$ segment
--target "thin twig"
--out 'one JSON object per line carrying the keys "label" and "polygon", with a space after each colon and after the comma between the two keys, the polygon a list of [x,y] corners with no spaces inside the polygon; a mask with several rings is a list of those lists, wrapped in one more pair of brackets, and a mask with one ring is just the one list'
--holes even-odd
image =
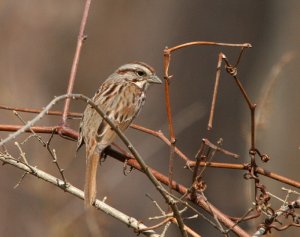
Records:
{"label": "thin twig", "polygon": [[212,101],[211,106],[209,119],[208,126],[208,130],[212,129],[213,125],[213,120],[215,108],[216,101],[219,85],[221,69],[223,53],[219,53],[217,66],[215,82],[214,88]]}
{"label": "thin twig", "polygon": [[160,237],[165,237],[165,235],[168,229],[171,224],[171,222],[169,222],[165,225],[164,229],[161,234]]}
{"label": "thin twig", "polygon": [[[224,236],[228,236],[228,233],[226,233],[217,216],[211,208],[209,204],[208,207],[210,208],[210,212],[211,212],[214,219],[218,227],[218,228],[221,232],[222,233],[226,235]],[[204,196],[204,192],[201,191],[201,195],[206,203],[208,202],[208,201],[205,195]],[[231,227],[229,228],[232,229],[235,225]]]}
{"label": "thin twig", "polygon": [[[151,217],[150,216],[149,220],[164,219],[163,221],[151,227],[147,227],[153,229],[154,229],[166,224],[167,224],[170,222],[175,223],[177,226],[177,222],[175,218],[173,217],[174,215],[175,214],[171,213],[166,214],[163,210],[158,204],[155,200],[153,200],[148,194],[147,197],[151,199],[153,203],[158,209],[162,215],[161,216]],[[200,237],[200,235],[198,234],[190,228],[189,227],[185,225],[185,230],[186,228],[187,233],[194,237]],[[186,211],[187,209],[187,207],[186,207],[179,212],[182,213]],[[190,218],[183,218],[186,220],[191,219],[196,217],[192,217]],[[196,219],[198,216],[197,214],[197,216]]]}
{"label": "thin twig", "polygon": [[[297,181],[278,174],[267,170],[261,167],[258,167],[258,166],[254,168],[254,172],[258,174],[260,174],[270,178],[295,187],[298,188],[300,188],[300,182]],[[214,168],[224,168],[229,169],[248,170],[249,168],[249,164],[233,164],[229,163],[209,162],[200,162],[199,166],[204,166]],[[192,161],[190,161],[187,165],[191,167],[195,166],[196,164],[196,162]]]}
{"label": "thin twig", "polygon": [[211,225],[215,228],[220,231],[220,230],[216,224],[209,219],[203,214],[196,209],[186,201],[182,200],[182,198],[179,198],[174,195],[171,194],[172,198],[173,198],[177,201],[181,203],[185,206],[192,210],[193,211],[200,217],[202,218]]}
{"label": "thin twig", "polygon": [[28,130],[30,131],[30,128],[41,119],[42,119],[47,112],[51,108],[59,101],[71,97],[71,95],[63,95],[55,98],[40,112],[37,116],[28,122],[27,123],[25,126],[21,126],[21,128],[17,131],[11,134],[4,139],[0,142],[0,146],[1,146],[10,141],[14,139],[21,134]]}
{"label": "thin twig", "polygon": [[227,233],[232,230],[232,228],[234,227],[243,221],[247,219],[248,215],[254,210],[254,208],[250,208],[246,211],[248,212],[245,212],[243,216],[236,221],[234,226],[232,226],[232,227],[227,229],[226,232]]}
{"label": "thin twig", "polygon": [[[77,70],[80,57],[80,55],[83,43],[87,37],[84,32],[87,21],[88,16],[91,2],[91,0],[86,0],[84,8],[78,36],[76,49],[73,61],[68,85],[67,94],[71,94],[72,93],[76,77]],[[65,102],[62,118],[62,127],[65,127],[66,125],[67,120],[69,111],[70,103],[71,102],[70,98],[67,98]]]}
{"label": "thin twig", "polygon": [[51,142],[54,135],[54,129],[49,139],[45,145],[46,148],[52,158],[53,162],[58,170],[60,174],[62,179],[65,183],[66,186],[67,184],[67,183],[64,173],[64,169],[61,168],[58,162],[58,161],[55,149],[51,150],[50,145]]}
{"label": "thin twig", "polygon": [[[202,237],[200,235],[187,226],[185,226],[185,228],[188,234],[193,237]],[[171,221],[172,222],[176,224],[177,224],[177,222],[175,218],[172,218]]]}
{"label": "thin twig", "polygon": [[196,159],[196,161],[193,173],[192,179],[192,183],[194,183],[195,182],[198,175],[199,165],[202,159],[202,157],[204,150],[204,141],[203,138],[199,149],[195,157]]}
{"label": "thin twig", "polygon": [[162,215],[166,215],[165,211],[161,208],[158,204],[150,195],[146,194],[146,195],[152,202],[161,213]]}
{"label": "thin twig", "polygon": [[24,152],[18,142],[15,142],[15,144],[18,149],[20,153],[20,157],[21,157],[23,162],[28,165],[28,163],[25,152]]}
{"label": "thin twig", "polygon": [[[31,126],[30,128],[26,128],[24,132],[31,132],[31,130],[32,130],[37,133],[43,133],[50,134],[54,131],[55,134],[58,134],[58,129],[59,131],[60,126]],[[72,129],[68,128],[65,127],[61,132],[64,136],[64,138],[68,138],[70,139],[77,140],[78,138],[78,132]],[[14,125],[0,124],[0,131],[5,131],[14,132],[19,130],[23,128],[25,126],[18,125]]]}
{"label": "thin twig", "polygon": [[24,172],[20,179],[17,183],[17,184],[12,188],[17,189],[24,179],[28,173],[29,172]]}
{"label": "thin twig", "polygon": [[200,45],[213,46],[217,46],[234,47],[251,48],[252,46],[251,44],[247,43],[238,44],[226,43],[213,42],[207,41],[193,41],[195,42],[190,42],[178,45],[174,47],[170,48],[166,48],[167,51],[172,52],[185,47]]}
{"label": "thin twig", "polygon": [[168,72],[170,63],[170,59],[171,55],[170,52],[165,49],[164,52],[164,70],[165,88],[165,93],[166,107],[168,122],[170,139],[171,143],[175,143],[176,140],[174,132],[172,117],[170,101],[170,90],[169,88],[170,80],[172,77],[173,76],[169,76]]}
{"label": "thin twig", "polygon": [[[39,142],[43,145],[45,146],[45,143],[41,137],[42,136],[37,135],[30,127],[29,129],[31,132],[34,138],[35,136]],[[26,123],[23,119],[19,114],[18,112],[14,110],[13,112],[21,121],[25,126],[26,124]],[[27,139],[26,140],[21,143],[25,143],[25,142]]]}
{"label": "thin twig", "polygon": [[175,218],[173,217],[169,217],[165,219],[159,223],[155,225],[147,227],[147,228],[139,230],[142,231],[149,230],[153,230],[158,228],[162,226],[171,221],[171,219]]}
{"label": "thin twig", "polygon": [[[27,160],[25,152],[24,152],[18,142],[15,142],[15,144],[17,147],[19,151],[20,155],[21,159],[22,157],[22,162],[23,162],[27,165],[29,165]],[[19,181],[17,183],[13,188],[16,189],[21,183],[25,177],[28,173],[29,172],[24,172],[24,173],[21,177]]]}
{"label": "thin twig", "polygon": [[[19,107],[15,107],[0,105],[0,109],[12,111],[15,111],[29,113],[37,114],[41,112],[41,109],[23,108]],[[80,118],[82,117],[82,113],[70,112],[68,114],[68,118]],[[49,111],[48,110],[47,115],[59,116],[62,116],[63,112],[59,111]]]}
{"label": "thin twig", "polygon": [[[136,124],[131,124],[130,127],[136,129],[145,133],[150,134],[156,137],[157,137],[161,140],[166,144],[169,146],[172,146],[172,144],[170,140],[164,135],[162,131],[155,131],[148,128],[146,128]],[[186,161],[189,161],[190,159],[176,146],[174,146],[174,150],[177,155],[181,158]]]}
{"label": "thin twig", "polygon": [[239,155],[229,151],[217,145],[215,145],[207,139],[205,137],[203,140],[205,144],[206,145],[215,150],[224,154],[225,155],[232,157],[236,159],[240,158],[239,157]]}

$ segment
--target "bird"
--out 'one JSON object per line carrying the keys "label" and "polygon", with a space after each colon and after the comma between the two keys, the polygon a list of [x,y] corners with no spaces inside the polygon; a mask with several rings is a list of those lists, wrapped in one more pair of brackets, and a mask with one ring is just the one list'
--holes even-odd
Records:
{"label": "bird", "polygon": [[[119,129],[123,132],[127,129],[134,119],[139,113],[145,101],[146,97],[145,93],[150,84],[161,84],[162,82],[158,76],[156,76],[155,71],[151,66],[143,62],[135,62],[126,64],[121,66],[104,81],[95,94],[92,100]],[[84,204],[87,209],[94,204],[96,197],[96,178],[99,161],[105,149],[113,142],[117,135],[116,133],[102,117],[88,104],[84,111],[79,130],[79,136],[77,146],[77,150],[85,143],[86,155],[85,182],[84,189]]]}

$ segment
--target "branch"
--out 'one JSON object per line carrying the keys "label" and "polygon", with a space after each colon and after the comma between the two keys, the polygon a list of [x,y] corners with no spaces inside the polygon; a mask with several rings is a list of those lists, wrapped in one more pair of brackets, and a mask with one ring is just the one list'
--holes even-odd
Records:
{"label": "branch", "polygon": [[[273,179],[292,186],[298,188],[300,188],[300,182],[297,181],[278,174],[274,172],[266,170],[266,169],[257,166],[254,170],[257,174],[260,174]],[[227,163],[209,162],[200,162],[199,166],[205,166],[213,168],[220,168],[233,169],[244,170],[248,170],[249,168],[248,164],[235,164]],[[196,165],[196,162],[194,161],[190,161],[186,164],[190,167],[192,167]]]}
{"label": "branch", "polygon": [[178,223],[179,228],[182,234],[182,236],[187,237],[187,233],[185,230],[183,221],[181,217],[175,201],[173,199],[166,195],[166,191],[164,188],[155,177],[149,170],[149,168],[142,158],[138,152],[124,134],[125,133],[121,132],[102,110],[89,98],[83,95],[77,94],[68,94],[66,95],[62,95],[57,97],[50,102],[37,116],[20,129],[14,133],[10,134],[7,138],[0,142],[0,147],[9,141],[16,138],[17,136],[21,134],[27,130],[43,117],[51,107],[55,105],[59,101],[68,98],[77,99],[85,101],[95,109],[99,115],[103,118],[116,133],[137,160],[143,171],[148,177],[153,184],[173,210],[174,216]]}
{"label": "branch", "polygon": [[186,47],[198,45],[215,46],[235,47],[250,48],[252,47],[252,45],[248,43],[237,44],[229,43],[209,42],[211,41],[193,41],[195,42],[190,42],[175,46],[174,47],[165,49],[165,51],[169,52],[170,53],[179,49]]}
{"label": "branch", "polygon": [[[17,111],[21,112],[32,113],[36,114],[41,112],[41,110],[39,109],[33,109],[25,108],[15,107],[0,105],[0,109],[12,111]],[[80,118],[82,117],[82,113],[70,112],[68,114],[68,118]],[[64,113],[60,111],[49,111],[48,110],[47,115],[61,116]]]}
{"label": "branch", "polygon": [[[11,156],[0,153],[0,160],[5,164],[9,164],[19,169],[24,171],[28,174],[35,176],[61,189],[65,192],[69,193],[83,200],[84,199],[84,195],[83,191],[73,186],[69,182],[66,186],[64,181],[45,172],[35,167],[31,166],[27,164],[24,164],[12,158]],[[121,222],[134,229],[135,231],[140,232],[144,235],[148,237],[157,237],[160,236],[152,230],[147,230],[143,232],[139,231],[148,227],[143,224],[141,224],[138,220],[123,213],[103,202],[99,200],[96,200],[95,207],[98,209],[115,218]]]}
{"label": "branch", "polygon": [[[141,167],[135,159],[131,157],[129,157],[117,151],[110,148],[106,151],[108,155],[115,159],[120,161],[123,162],[127,161],[127,164],[131,166],[140,171],[142,171]],[[235,223],[230,221],[226,216],[219,211],[218,210],[217,216],[221,218],[220,219],[222,222],[227,219],[226,223],[223,223],[229,228],[233,226],[234,228],[231,230],[241,236],[247,236],[243,230],[239,227],[238,226],[234,226],[235,225]],[[162,183],[168,186],[170,186],[169,179],[165,176],[156,170],[151,168],[149,168],[152,173],[156,178],[158,180]],[[181,194],[186,194],[187,192],[187,188],[182,185],[179,184],[174,181],[172,181],[171,185],[172,189]],[[205,206],[201,205],[201,200],[196,200],[199,202],[195,204],[197,204],[208,212],[210,212],[211,208],[204,208],[208,206],[209,205],[213,206],[207,202],[202,202],[206,205]],[[214,211],[217,208],[213,207]],[[190,198],[188,200],[192,201]],[[51,130],[49,130],[50,134]]]}
{"label": "branch", "polygon": [[[54,129],[55,134],[59,134],[58,133],[59,126],[48,127],[46,126],[31,126],[33,127],[27,126],[26,127],[19,125],[6,125],[0,124],[0,131],[17,131],[21,129],[26,132],[30,132],[30,127],[34,131],[40,133],[46,133],[51,134]],[[266,170],[261,167],[256,167],[255,170],[257,173],[273,179],[292,186],[300,189],[300,182],[283,176],[274,172]],[[234,164],[230,163],[210,162],[200,162],[199,166],[205,166],[213,168],[224,168],[229,169],[248,170],[247,164]],[[131,127],[158,137],[168,145],[171,146],[170,142],[160,131],[158,132],[136,125],[131,124]],[[175,152],[182,158],[187,161],[187,166],[192,167],[196,165],[196,162],[191,160],[185,155],[175,146]],[[73,130],[68,128],[64,128],[62,133],[66,136],[73,139],[78,139],[78,133]],[[0,146],[7,142],[3,139],[0,143]],[[44,114],[49,114],[46,110]],[[10,135],[13,136],[13,134]],[[44,110],[40,111],[41,112]]]}
{"label": "branch", "polygon": [[[143,160],[141,160],[140,156],[127,139],[114,125],[105,115],[89,98],[82,95],[74,94],[68,95],[62,95],[55,98],[33,119],[24,126],[23,125],[20,129],[6,137],[5,139],[0,142],[0,146],[2,146],[6,143],[14,139],[19,135],[26,131],[30,131],[30,128],[33,129],[33,125],[41,119],[57,102],[66,98],[78,99],[83,100],[90,104],[103,118],[118,134],[123,141],[127,146],[137,160],[133,159],[129,160],[128,164],[136,168],[137,166],[142,171],[146,173],[149,178],[158,190],[166,199],[167,203],[169,203],[172,208],[174,214],[176,219],[177,220],[183,234],[184,230],[184,225],[182,220],[180,217],[178,209],[175,202],[166,195],[167,191],[163,187],[158,181],[157,178],[163,183],[167,185],[170,183],[168,178],[148,167]],[[187,192],[187,187],[179,186],[173,180],[170,185],[174,190],[178,191],[183,194]],[[226,220],[225,223],[229,227],[235,225],[225,215],[218,211],[217,215],[221,215],[220,219],[223,221]],[[233,227],[233,231],[238,233],[242,236],[248,236],[241,228],[237,227]],[[207,208],[207,203],[199,201],[198,204],[209,212],[211,208]],[[75,133],[72,129],[68,129],[70,134],[75,137],[79,135]],[[127,159],[126,156],[122,155],[124,161]],[[48,132],[50,133],[53,131],[52,129]],[[65,131],[66,127],[62,130]],[[132,164],[134,162],[135,166]],[[132,163],[129,162],[132,161]]]}
{"label": "branch", "polygon": [[[49,110],[58,102],[61,100],[75,96],[71,94],[68,95],[62,95],[55,98],[34,118],[30,121],[24,126],[23,126],[17,131],[13,133],[8,136],[3,140],[0,142],[0,146],[2,146],[6,143],[14,139],[18,136],[26,131],[30,131],[30,128],[46,115]],[[86,99],[83,100],[85,100],[89,99],[87,96]]]}
{"label": "branch", "polygon": [[[82,47],[84,41],[87,37],[84,33],[85,28],[89,11],[91,0],[86,0],[85,4],[82,18],[79,31],[76,49],[72,65],[69,81],[68,85],[67,94],[71,94],[72,93],[75,81],[80,55]],[[70,103],[70,98],[67,98],[65,102],[63,114],[62,119],[63,126],[64,128],[66,124],[69,111]]]}
{"label": "branch", "polygon": [[[247,43],[240,44],[224,43],[215,42],[203,41],[193,41],[195,42],[190,42],[175,46],[171,48],[166,47],[163,52],[164,60],[164,69],[165,89],[165,93],[166,109],[168,121],[169,131],[171,143],[174,144],[176,139],[173,125],[171,109],[170,94],[170,86],[169,86],[171,78],[173,77],[169,75],[169,69],[171,58],[171,53],[179,49],[197,45],[216,46],[235,47],[239,47],[243,49],[246,48],[252,48],[251,44]],[[238,60],[239,61],[240,57]]]}
{"label": "branch", "polygon": [[[214,213],[223,224],[229,228],[232,228],[232,231],[238,235],[248,237],[249,235],[242,229],[233,222],[225,215],[219,210],[217,208],[207,201],[201,198],[198,198],[195,203],[209,213],[212,214],[211,211],[215,212]],[[172,189],[179,193],[185,195],[188,191],[188,189],[184,186],[178,183],[173,180],[171,184],[169,182],[169,178],[152,168],[149,168],[151,172],[159,181],[167,186],[172,187]],[[113,158],[123,162],[127,161],[127,164],[142,172],[144,172],[143,171],[141,167],[137,161],[131,157],[129,157],[116,151],[112,149],[108,149],[107,151],[107,155],[109,155]],[[191,201],[191,197],[187,196],[187,199]]]}
{"label": "branch", "polygon": [[[13,139],[23,132],[33,130],[38,127],[32,127],[35,123],[41,119],[44,115],[48,113],[50,108],[53,106],[60,100],[71,97],[74,99],[78,99],[83,100],[90,104],[110,125],[118,134],[118,129],[114,128],[114,124],[106,118],[104,113],[98,108],[96,106],[89,98],[82,95],[73,94],[69,95],[64,95],[57,97],[50,102],[35,118],[22,127],[18,126],[7,127],[12,130],[17,128],[21,128],[17,132],[10,134],[7,138],[0,142],[0,145],[2,145],[9,141]],[[157,189],[161,192],[168,193],[162,187],[160,183],[156,183],[157,180],[169,186],[183,194],[187,194],[187,188],[179,185],[174,182],[169,182],[169,179],[156,171],[150,168],[142,162],[140,163],[133,159],[131,159],[133,163],[128,162],[128,164],[133,166],[137,168],[147,174],[150,179],[155,185]],[[227,227],[232,227],[234,223],[229,220],[226,216],[210,204],[203,200],[198,199],[196,203],[210,213],[213,212]],[[258,166],[256,172],[289,184],[299,185],[299,183],[297,182],[267,171],[259,167]],[[205,166],[209,166],[223,168],[227,168],[242,169],[247,170],[249,166],[241,164],[230,164],[201,162],[200,165]],[[123,141],[135,156],[139,156],[131,144],[124,135],[125,134],[120,133],[119,136],[123,136]],[[161,139],[169,145],[171,145],[169,140],[164,137],[160,132],[155,132],[156,134],[152,133],[151,130],[144,129],[144,132],[148,132],[153,135],[155,135]],[[64,128],[63,131],[67,131],[70,136],[77,139],[78,133],[71,129]],[[242,232],[241,236],[246,236],[242,229],[238,227],[233,229],[234,232]],[[49,133],[53,132],[53,127],[47,127]],[[126,156],[122,155],[123,161],[127,159]],[[153,175],[155,181],[153,181],[149,176]],[[169,205],[173,204],[176,207],[176,203],[172,200],[173,202]],[[190,161],[189,163],[192,167],[193,163],[194,162]],[[42,130],[45,127],[40,127],[38,128]],[[3,128],[0,124],[0,129]],[[166,199],[167,202],[171,200]],[[184,229],[184,225],[181,227]],[[138,129],[140,128],[134,127]],[[46,132],[45,130],[42,132]]]}

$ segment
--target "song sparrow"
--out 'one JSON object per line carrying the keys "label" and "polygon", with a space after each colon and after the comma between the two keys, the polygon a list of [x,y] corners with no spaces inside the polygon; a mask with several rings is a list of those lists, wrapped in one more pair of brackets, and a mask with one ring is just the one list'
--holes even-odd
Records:
{"label": "song sparrow", "polygon": [[[140,110],[145,100],[145,92],[151,83],[162,83],[162,81],[156,76],[153,68],[146,64],[141,62],[126,64],[118,68],[114,73],[110,75],[100,87],[93,98],[93,102],[98,105],[122,132],[129,126]],[[96,175],[98,163],[103,150],[112,143],[116,136],[116,134],[111,128],[93,108],[88,105],[84,111],[82,120],[80,126],[80,135],[78,141],[78,150],[84,142],[86,146],[86,167],[84,192],[85,198],[85,206],[88,207],[94,203],[96,195]]]}

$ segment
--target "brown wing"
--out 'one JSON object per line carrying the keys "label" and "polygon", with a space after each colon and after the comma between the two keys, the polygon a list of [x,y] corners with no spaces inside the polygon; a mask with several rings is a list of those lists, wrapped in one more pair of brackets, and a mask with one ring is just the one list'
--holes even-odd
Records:
{"label": "brown wing", "polygon": [[[100,88],[98,93],[94,96],[93,101],[104,111],[105,111],[109,118],[123,131],[129,126],[138,113],[144,101],[145,96],[141,89],[134,85],[125,81],[122,83],[118,83],[114,82],[113,85],[108,79]],[[98,148],[103,149],[112,143],[116,136],[115,132],[110,127],[101,117],[90,105],[85,109],[80,131],[80,136],[78,142],[78,147],[80,147],[83,143],[92,144],[96,141],[100,147]]]}
{"label": "brown wing", "polygon": [[[139,88],[133,84],[129,83],[124,83],[114,89],[119,92],[113,96],[104,100],[106,104],[104,111],[105,110],[108,116],[121,131],[125,131],[131,123],[136,116],[141,107],[142,104],[140,99],[143,94]],[[111,144],[115,138],[116,134],[106,122],[102,121],[99,126],[97,132],[97,140],[98,144],[105,147]]]}
{"label": "brown wing", "polygon": [[[77,146],[77,151],[84,143],[86,144],[90,144],[93,142],[88,140],[89,137],[95,137],[96,132],[102,120],[101,116],[89,105],[88,104],[83,113],[83,116],[80,124],[79,131],[79,136]],[[92,100],[96,103],[96,104],[100,102],[99,99],[104,92],[107,92],[110,83],[104,82],[96,93]]]}

